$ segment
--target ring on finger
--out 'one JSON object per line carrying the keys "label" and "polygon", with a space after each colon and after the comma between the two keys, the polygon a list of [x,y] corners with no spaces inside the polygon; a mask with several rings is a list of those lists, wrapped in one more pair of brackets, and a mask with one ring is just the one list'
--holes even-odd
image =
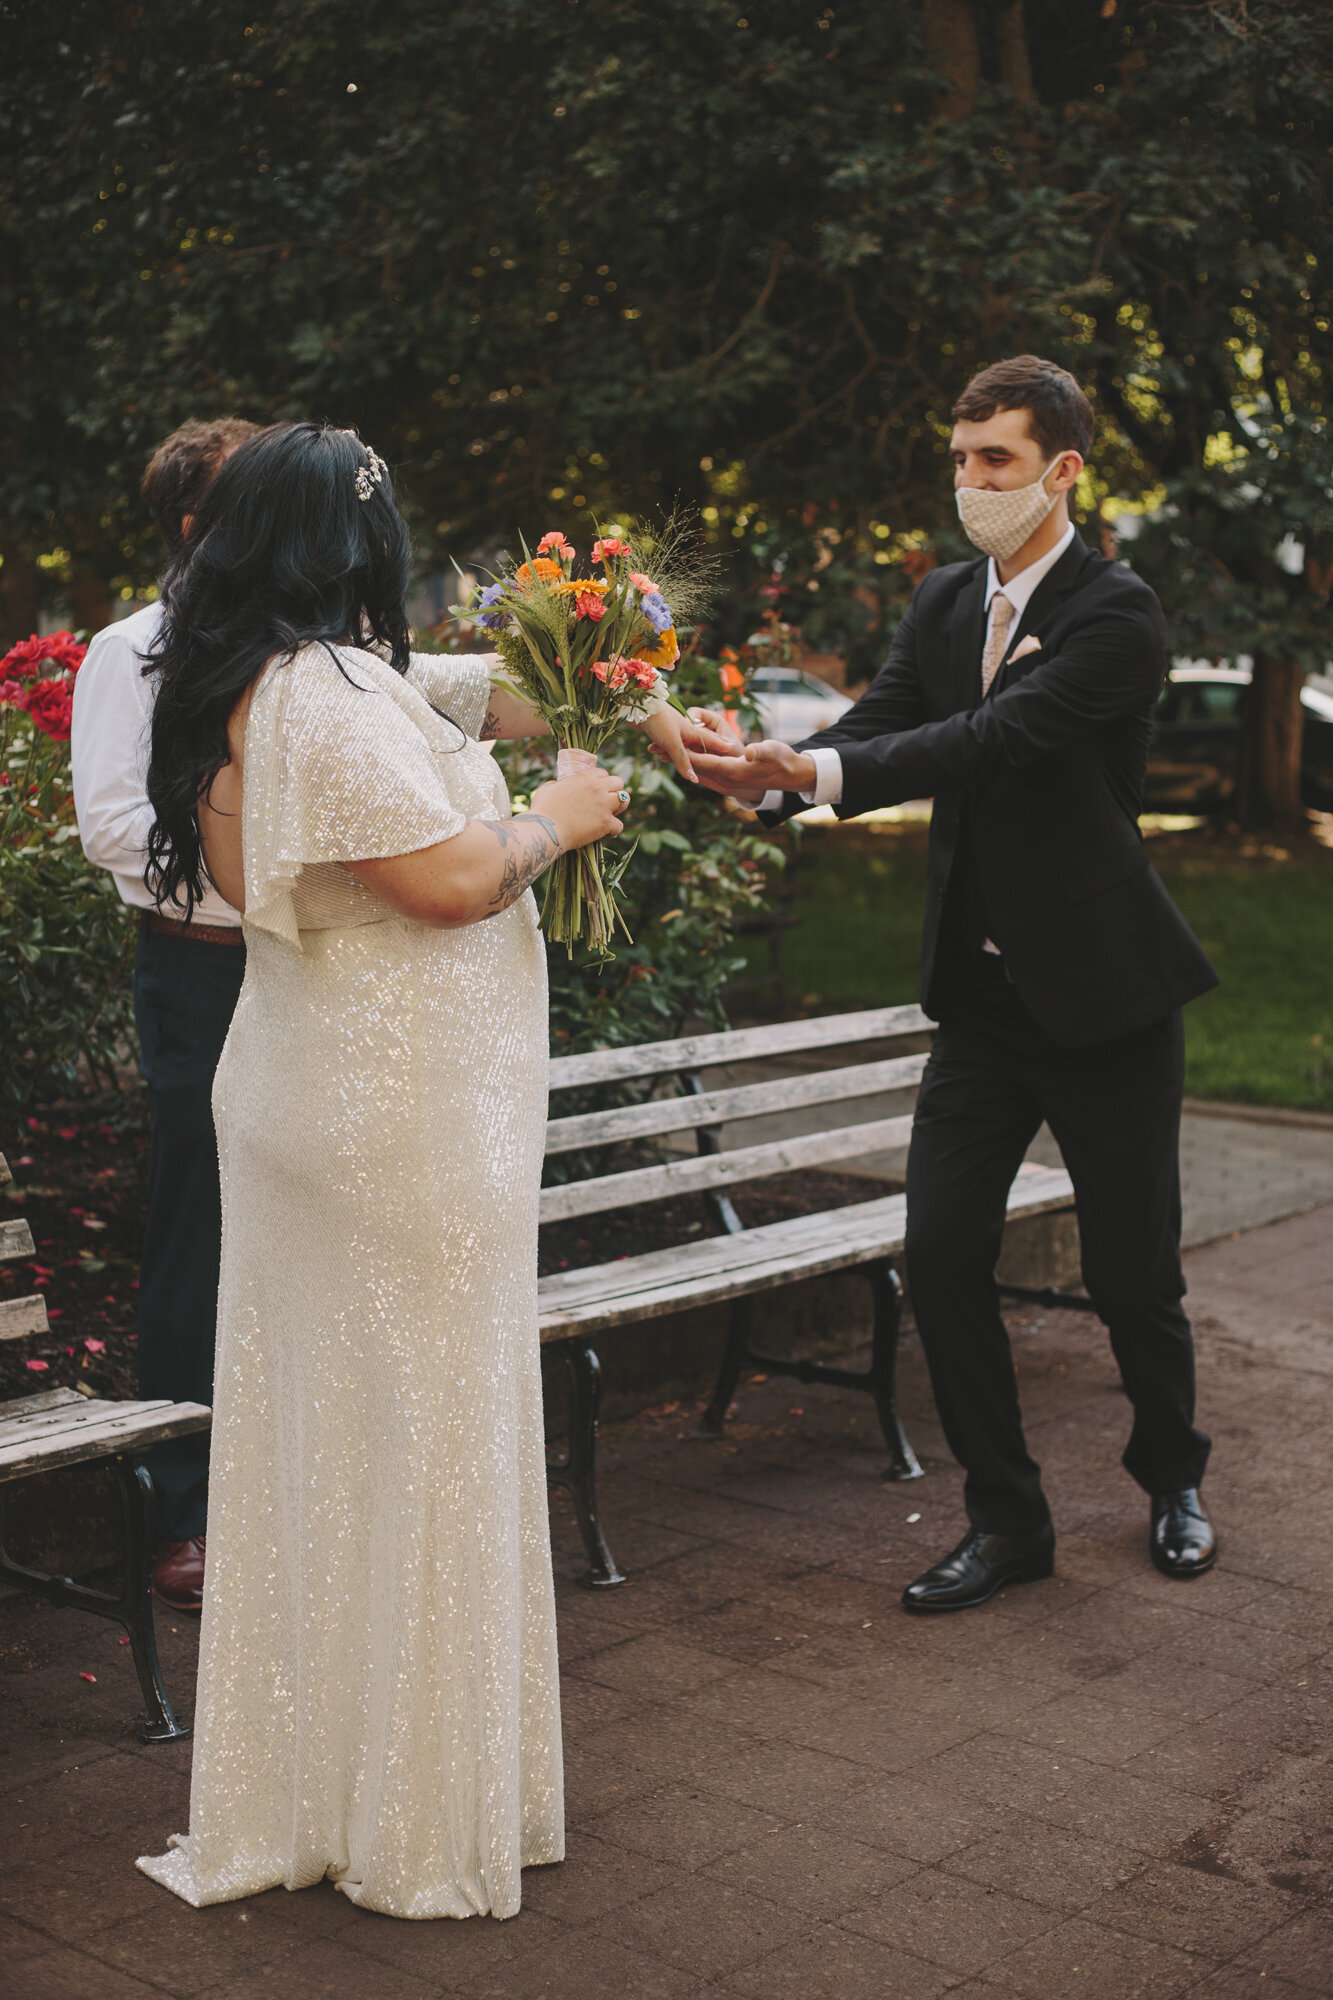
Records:
{"label": "ring on finger", "polygon": [[622,789],[618,794],[618,802],[622,807],[628,805],[630,798],[630,792],[626,789]]}

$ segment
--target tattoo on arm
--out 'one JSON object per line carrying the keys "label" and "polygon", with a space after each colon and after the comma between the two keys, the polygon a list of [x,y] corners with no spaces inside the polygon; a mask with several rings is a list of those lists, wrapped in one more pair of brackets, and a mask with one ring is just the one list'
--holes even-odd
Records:
{"label": "tattoo on arm", "polygon": [[511,907],[561,852],[559,835],[555,824],[544,815],[524,814],[520,820],[479,822],[496,838],[504,854],[501,877],[488,905],[489,912],[495,913]]}
{"label": "tattoo on arm", "polygon": [[483,741],[496,740],[500,735],[502,725],[500,717],[495,707],[488,699],[485,717],[478,740]]}

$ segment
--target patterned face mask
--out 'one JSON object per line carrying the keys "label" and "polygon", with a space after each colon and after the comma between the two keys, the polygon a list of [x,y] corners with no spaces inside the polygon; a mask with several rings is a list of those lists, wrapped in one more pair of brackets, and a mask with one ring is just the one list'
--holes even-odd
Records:
{"label": "patterned face mask", "polygon": [[1062,453],[1048,465],[1037,481],[1017,489],[1001,491],[969,487],[956,489],[957,509],[964,531],[976,547],[995,558],[1003,561],[1017,552],[1049,515],[1059,497],[1046,491],[1045,481],[1053,467],[1059,464]]}

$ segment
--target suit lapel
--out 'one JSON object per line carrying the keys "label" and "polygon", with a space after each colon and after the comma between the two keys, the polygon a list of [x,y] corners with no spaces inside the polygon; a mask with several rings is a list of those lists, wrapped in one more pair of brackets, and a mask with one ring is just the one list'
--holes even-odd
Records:
{"label": "suit lapel", "polygon": [[992,683],[989,694],[996,694],[1009,682],[1015,649],[1031,633],[1039,631],[1041,622],[1047,619],[1058,603],[1077,588],[1085,564],[1092,554],[1076,533],[1069,547],[1037,586],[1011,634],[1006,656]]}
{"label": "suit lapel", "polygon": [[984,560],[956,598],[950,633],[950,672],[954,711],[967,710],[977,706],[981,698],[981,661],[985,622],[985,588],[987,565]]}

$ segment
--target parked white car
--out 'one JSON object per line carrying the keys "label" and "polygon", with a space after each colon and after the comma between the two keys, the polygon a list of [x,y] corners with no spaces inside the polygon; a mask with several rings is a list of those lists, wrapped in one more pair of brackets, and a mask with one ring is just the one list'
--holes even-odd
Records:
{"label": "parked white car", "polygon": [[749,681],[749,692],[762,718],[762,736],[792,744],[832,725],[852,704],[850,699],[816,676],[793,667],[767,666],[758,668]]}

